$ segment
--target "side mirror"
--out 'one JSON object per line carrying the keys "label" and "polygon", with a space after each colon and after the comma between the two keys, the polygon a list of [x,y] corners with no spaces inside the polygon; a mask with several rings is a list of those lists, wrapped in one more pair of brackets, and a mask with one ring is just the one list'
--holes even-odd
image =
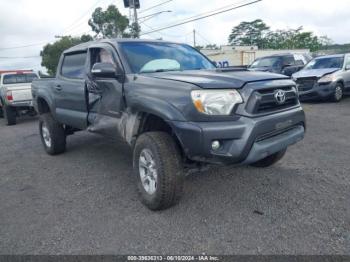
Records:
{"label": "side mirror", "polygon": [[350,70],[350,65],[346,65],[345,70]]}
{"label": "side mirror", "polygon": [[110,63],[95,63],[91,71],[91,74],[96,77],[110,78],[114,78],[120,76],[121,74],[120,70],[118,70],[116,66]]}

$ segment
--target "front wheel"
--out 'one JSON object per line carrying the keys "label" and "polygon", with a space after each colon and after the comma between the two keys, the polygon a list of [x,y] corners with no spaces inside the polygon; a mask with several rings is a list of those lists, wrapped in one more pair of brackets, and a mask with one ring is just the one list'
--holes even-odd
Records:
{"label": "front wheel", "polygon": [[267,157],[252,164],[251,165],[251,166],[263,168],[268,167],[273,165],[283,158],[287,150],[288,149],[285,149],[278,152]]}
{"label": "front wheel", "polygon": [[39,123],[39,130],[41,139],[46,152],[51,155],[56,155],[64,152],[66,147],[66,136],[65,131],[62,125],[57,122],[52,116],[52,115],[48,113],[40,116]]}
{"label": "front wheel", "polygon": [[150,132],[141,135],[136,142],[133,158],[133,165],[137,180],[137,186],[141,202],[151,210],[161,210],[166,209],[176,204],[179,200],[182,194],[184,180],[184,176],[180,153],[172,137],[166,133],[162,132]]}
{"label": "front wheel", "polygon": [[342,100],[343,96],[343,86],[341,84],[337,84],[335,88],[334,93],[332,96],[332,98],[331,98],[333,102],[340,102]]}
{"label": "front wheel", "polygon": [[17,117],[16,109],[13,107],[4,105],[3,108],[3,113],[7,126],[16,125],[16,115]]}

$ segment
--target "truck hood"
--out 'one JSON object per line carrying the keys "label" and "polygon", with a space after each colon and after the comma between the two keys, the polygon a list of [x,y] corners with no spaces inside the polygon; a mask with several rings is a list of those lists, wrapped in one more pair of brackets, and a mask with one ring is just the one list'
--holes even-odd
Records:
{"label": "truck hood", "polygon": [[226,88],[242,88],[246,83],[251,82],[270,80],[289,79],[288,77],[282,75],[263,72],[240,71],[210,70],[191,70],[187,71],[177,71],[157,73],[147,74],[147,76],[162,79],[172,80],[182,82],[194,84],[200,87],[205,89]]}
{"label": "truck hood", "polygon": [[341,69],[330,68],[326,69],[318,69],[302,70],[294,74],[293,73],[293,77],[298,79],[299,78],[315,77],[320,78],[324,76],[325,75],[333,73]]}

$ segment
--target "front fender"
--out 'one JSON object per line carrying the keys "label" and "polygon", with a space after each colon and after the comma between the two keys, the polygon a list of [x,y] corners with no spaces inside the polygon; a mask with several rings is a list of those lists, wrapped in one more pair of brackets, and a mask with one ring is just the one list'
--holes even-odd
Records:
{"label": "front fender", "polygon": [[128,103],[128,105],[133,111],[149,113],[149,114],[153,114],[160,117],[165,120],[176,121],[186,121],[186,119],[182,113],[174,106],[170,103],[161,99],[155,98],[156,97],[144,96],[134,96]]}

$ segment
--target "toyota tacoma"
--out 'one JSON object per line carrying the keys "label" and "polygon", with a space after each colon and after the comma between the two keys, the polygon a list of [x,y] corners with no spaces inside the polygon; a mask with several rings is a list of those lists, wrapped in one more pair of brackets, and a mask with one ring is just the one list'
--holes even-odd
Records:
{"label": "toyota tacoma", "polygon": [[160,41],[119,39],[89,42],[70,48],[62,54],[58,67],[56,78],[33,81],[32,88],[35,109],[40,113],[39,130],[43,145],[48,154],[54,155],[64,152],[66,148],[66,136],[80,130],[86,130],[121,138],[129,144],[133,151],[133,165],[141,201],[150,209],[155,210],[165,209],[177,203],[181,196],[185,174],[192,170],[206,164],[251,165],[258,167],[269,167],[281,159],[289,146],[303,139],[305,130],[305,116],[299,101],[295,83],[286,76],[263,72],[250,72],[245,70],[217,69],[210,60],[189,45]]}

